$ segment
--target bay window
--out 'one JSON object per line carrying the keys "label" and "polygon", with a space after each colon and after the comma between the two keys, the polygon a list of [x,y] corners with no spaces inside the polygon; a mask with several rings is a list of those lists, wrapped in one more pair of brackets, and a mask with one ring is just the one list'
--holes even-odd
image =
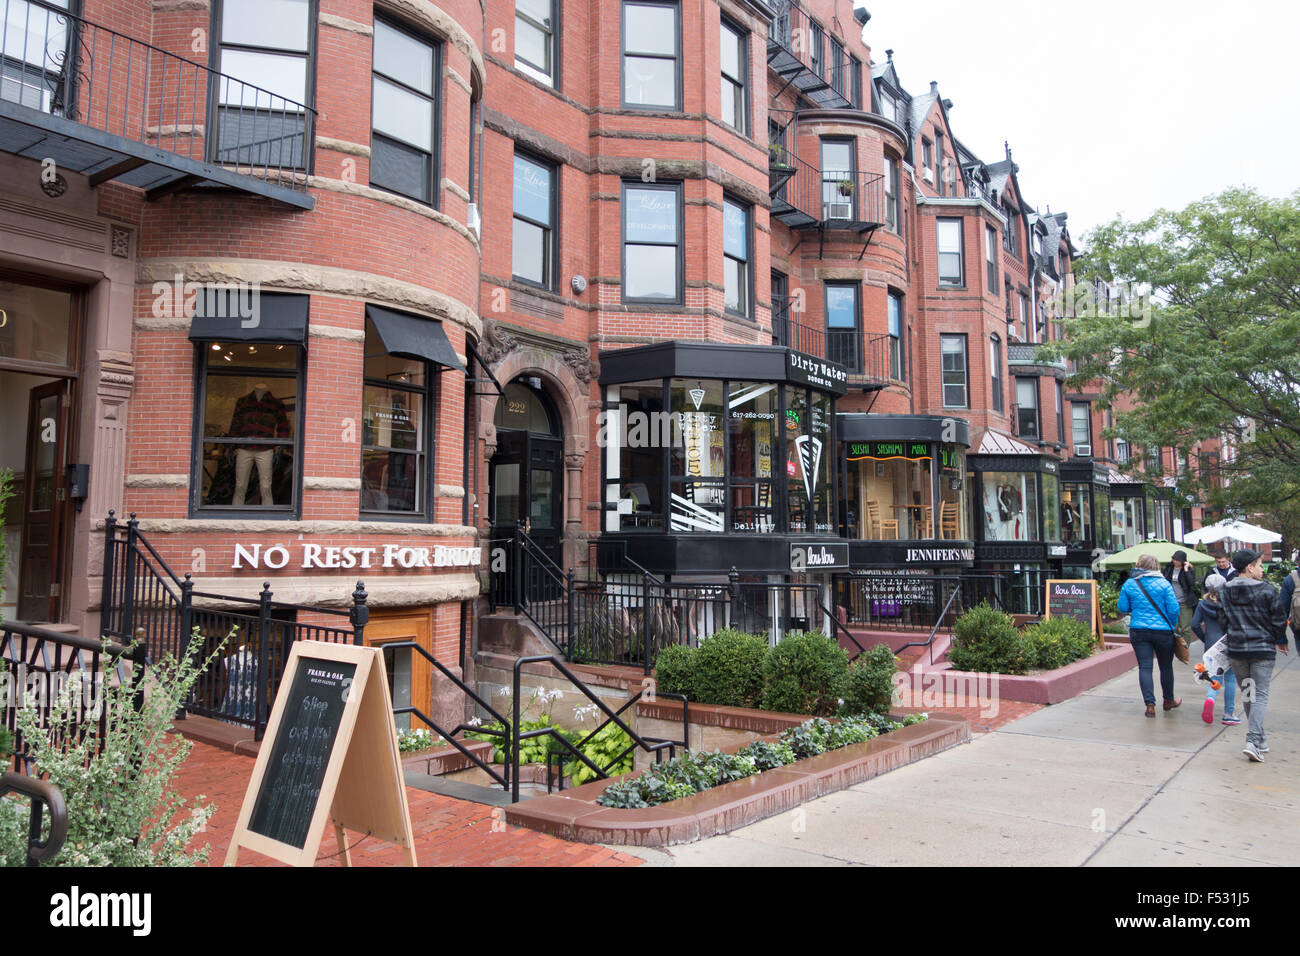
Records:
{"label": "bay window", "polygon": [[390,354],[371,319],[367,317],[364,344],[361,476],[361,511],[422,516],[428,512],[428,452],[434,408],[430,391],[433,379],[427,362]]}
{"label": "bay window", "polygon": [[682,190],[680,184],[646,184],[638,183],[623,183],[623,268],[622,301],[627,302],[641,301],[665,304],[681,304],[683,295],[682,282],[683,271],[681,233]]}
{"label": "bay window", "polygon": [[[996,230],[990,226],[986,226],[986,256],[988,288],[991,293],[996,293],[998,282],[998,267],[997,260],[998,254]],[[1007,318],[1010,319],[1010,290],[1007,289]]]}
{"label": "bay window", "polygon": [[1017,416],[1017,433],[1020,437],[1035,440],[1042,438],[1039,418],[1038,377],[1016,377]]}
{"label": "bay window", "polygon": [[214,162],[228,164],[306,168],[311,154],[307,117],[312,52],[315,36],[312,0],[224,0],[216,10],[218,43],[214,50],[214,69],[220,74],[216,96],[216,136],[214,140]]}
{"label": "bay window", "polygon": [[1002,365],[1002,354],[1001,341],[995,333],[990,339],[990,364],[992,408],[995,412],[1002,413],[1004,408]]}
{"label": "bay window", "polygon": [[436,205],[437,159],[437,115],[439,63],[438,46],[377,17],[374,24],[370,182],[376,188],[406,196],[428,205]]}
{"label": "bay window", "polygon": [[904,340],[903,301],[901,295],[891,292],[888,297],[889,358],[890,378],[897,381],[907,381]]}
{"label": "bay window", "polygon": [[854,372],[861,370],[859,287],[858,283],[838,283],[826,282],[825,287],[826,338],[826,357],[831,361],[844,366]]}
{"label": "bay window", "polygon": [[679,8],[676,3],[650,2],[633,2],[625,0],[622,7],[622,100],[625,107],[655,108],[675,111],[681,109],[680,48]]}

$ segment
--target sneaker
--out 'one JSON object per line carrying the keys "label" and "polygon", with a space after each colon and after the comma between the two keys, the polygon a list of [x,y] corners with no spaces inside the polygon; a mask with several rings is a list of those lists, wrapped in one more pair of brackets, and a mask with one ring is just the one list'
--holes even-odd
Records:
{"label": "sneaker", "polygon": [[1237,725],[1241,723],[1241,718],[1234,715],[1226,715],[1222,718],[1221,723],[1227,725]]}
{"label": "sneaker", "polygon": [[1253,762],[1263,762],[1263,758],[1258,748],[1252,742],[1247,742],[1242,752]]}
{"label": "sneaker", "polygon": [[1204,702],[1201,715],[1204,722],[1212,725],[1215,706],[1215,701],[1211,698],[1207,698]]}
{"label": "sneaker", "polygon": [[1269,746],[1265,743],[1260,743],[1256,748],[1261,754],[1269,752]]}

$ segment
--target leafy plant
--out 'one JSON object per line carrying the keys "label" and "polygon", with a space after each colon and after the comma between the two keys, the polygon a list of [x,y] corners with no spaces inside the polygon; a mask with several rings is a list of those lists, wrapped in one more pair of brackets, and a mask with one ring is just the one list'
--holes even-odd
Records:
{"label": "leafy plant", "polygon": [[954,624],[952,645],[947,655],[954,669],[963,671],[1023,674],[1031,665],[1031,651],[1009,615],[994,608],[986,602],[982,602],[961,615]]}
{"label": "leafy plant", "polygon": [[850,665],[848,677],[844,687],[842,713],[852,715],[887,711],[893,700],[893,678],[898,665],[897,659],[886,644],[875,645]]}
{"label": "leafy plant", "polygon": [[1110,582],[1099,582],[1098,587],[1098,594],[1102,621],[1113,620],[1120,616],[1117,605],[1121,588]]}
{"label": "leafy plant", "polygon": [[674,644],[663,648],[658,654],[655,665],[656,688],[659,693],[668,694],[682,694],[691,699],[695,699],[694,679],[696,650],[688,645]]}
{"label": "leafy plant", "polygon": [[1091,630],[1082,622],[1073,618],[1059,616],[1036,623],[1025,629],[1024,638],[1032,655],[1033,667],[1044,670],[1056,669],[1076,660],[1084,659],[1092,655],[1096,649],[1096,643]]}
{"label": "leafy plant", "polygon": [[762,701],[764,688],[763,666],[770,649],[766,638],[732,629],[723,629],[702,641],[693,659],[692,699],[705,704],[744,707],[755,707]]}
{"label": "leafy plant", "polygon": [[773,769],[793,763],[797,758],[789,744],[784,742],[779,742],[775,744],[764,741],[755,741],[737,753],[745,753],[754,761],[757,768],[760,772]]}
{"label": "leafy plant", "polygon": [[[584,757],[611,777],[631,771],[633,765],[632,740],[625,730],[612,723],[607,723],[590,740],[578,747]],[[564,767],[565,774],[571,777],[575,787],[597,779],[597,773],[574,756]],[[576,745],[587,735],[566,731],[564,735]],[[558,752],[570,756],[571,752],[557,746]]]}
{"label": "leafy plant", "polygon": [[404,753],[415,752],[445,745],[445,741],[435,735],[429,730],[425,728],[401,730],[398,735],[398,743],[399,751]]}
{"label": "leafy plant", "polygon": [[6,762],[13,752],[13,734],[6,728],[0,725],[0,769],[4,766]]}
{"label": "leafy plant", "polygon": [[[54,707],[43,727],[39,708],[20,707],[16,719],[30,757],[41,774],[62,791],[67,805],[68,831],[64,847],[48,866],[185,866],[206,863],[210,847],[188,848],[215,810],[201,795],[191,807],[171,788],[172,777],[191,751],[192,743],[169,732],[176,712],[204,670],[217,657],[200,658],[197,632],[186,657],[178,662],[169,655],[149,669],[143,704],[138,712],[133,705],[134,691],[129,681],[119,681],[106,653],[94,688],[107,715],[101,728],[94,709],[81,721],[67,697]],[[21,865],[26,855],[28,815],[27,803],[11,798],[0,799],[0,865]],[[81,694],[85,689],[70,681],[64,692]]]}
{"label": "leafy plant", "polygon": [[850,674],[847,655],[837,642],[819,631],[787,636],[769,651],[763,665],[764,686],[762,696],[762,709],[791,713],[830,715],[836,713]]}

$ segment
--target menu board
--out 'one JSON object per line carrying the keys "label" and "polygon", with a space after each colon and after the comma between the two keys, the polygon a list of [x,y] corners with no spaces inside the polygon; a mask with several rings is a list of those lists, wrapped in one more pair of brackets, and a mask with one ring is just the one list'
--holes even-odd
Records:
{"label": "menu board", "polygon": [[276,841],[302,849],[308,837],[356,668],[354,663],[299,657],[286,693],[283,717],[276,729],[266,772],[255,800],[248,829]]}
{"label": "menu board", "polygon": [[1083,622],[1091,632],[1100,637],[1101,627],[1099,603],[1095,580],[1086,579],[1047,580],[1046,585],[1045,617],[1050,618],[1057,615],[1074,618]]}

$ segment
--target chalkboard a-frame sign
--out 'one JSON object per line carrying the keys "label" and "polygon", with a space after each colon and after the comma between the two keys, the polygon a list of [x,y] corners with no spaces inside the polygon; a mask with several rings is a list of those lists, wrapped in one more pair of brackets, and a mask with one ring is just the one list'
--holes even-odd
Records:
{"label": "chalkboard a-frame sign", "polygon": [[416,865],[411,824],[381,649],[302,640],[293,644],[225,862],[233,866],[242,847],[286,863],[307,867],[315,863],[327,818],[332,822],[343,864],[350,865],[345,829],[404,847],[408,865]]}
{"label": "chalkboard a-frame sign", "polygon": [[1091,579],[1054,579],[1046,581],[1045,617],[1049,619],[1054,615],[1074,618],[1084,623],[1099,641],[1102,636],[1101,620],[1097,582]]}

